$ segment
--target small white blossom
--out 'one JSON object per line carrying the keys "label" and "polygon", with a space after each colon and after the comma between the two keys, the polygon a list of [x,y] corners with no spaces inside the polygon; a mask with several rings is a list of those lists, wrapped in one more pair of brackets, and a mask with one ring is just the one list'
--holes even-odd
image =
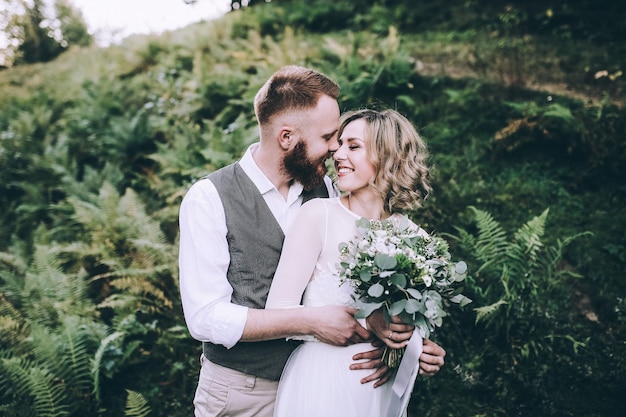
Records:
{"label": "small white blossom", "polygon": [[426,286],[426,287],[430,287],[432,283],[432,277],[430,275],[426,275],[422,277],[422,279],[423,281]]}

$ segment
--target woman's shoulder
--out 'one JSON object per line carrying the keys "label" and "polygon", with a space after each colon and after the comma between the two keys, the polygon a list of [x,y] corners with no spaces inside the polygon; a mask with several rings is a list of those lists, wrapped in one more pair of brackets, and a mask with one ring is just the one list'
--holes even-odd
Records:
{"label": "woman's shoulder", "polygon": [[339,197],[332,197],[330,198],[315,198],[303,203],[300,209],[299,218],[302,220],[318,221],[325,220],[330,215],[340,208]]}
{"label": "woman's shoulder", "polygon": [[330,206],[339,204],[339,197],[330,197],[328,198],[314,198],[309,200],[302,204],[302,209],[309,210],[318,210],[322,208],[327,208]]}
{"label": "woman's shoulder", "polygon": [[329,198],[314,198],[303,203],[300,209],[299,216],[300,218],[304,217],[311,218],[315,218],[322,214],[326,212]]}

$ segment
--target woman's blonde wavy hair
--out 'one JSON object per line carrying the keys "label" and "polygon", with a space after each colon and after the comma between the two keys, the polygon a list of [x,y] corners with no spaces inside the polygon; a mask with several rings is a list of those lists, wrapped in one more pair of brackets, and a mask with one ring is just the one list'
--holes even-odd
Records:
{"label": "woman's blonde wavy hair", "polygon": [[411,123],[402,115],[396,111],[391,109],[380,111],[369,109],[355,110],[342,115],[338,134],[340,137],[347,124],[362,118],[365,122],[365,136],[366,148],[370,162],[374,165],[376,174],[370,183],[371,187],[384,199],[384,211],[390,214],[404,210],[420,207],[423,201],[428,195],[432,189],[429,181],[429,169],[427,165],[428,151],[425,143]]}

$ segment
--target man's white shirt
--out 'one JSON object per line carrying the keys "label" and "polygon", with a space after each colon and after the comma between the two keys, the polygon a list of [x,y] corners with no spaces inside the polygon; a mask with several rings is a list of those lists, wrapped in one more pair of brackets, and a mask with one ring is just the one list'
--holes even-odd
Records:
{"label": "man's white shirt", "polygon": [[[179,220],[180,234],[179,259],[180,277],[180,288],[185,319],[190,333],[195,339],[223,345],[229,349],[240,340],[246,323],[248,308],[230,302],[233,290],[227,279],[227,274],[230,258],[226,237],[227,233],[224,209],[217,190],[210,180],[206,179],[194,183],[187,192],[181,204]],[[238,163],[258,189],[285,234],[293,221],[302,203],[302,184],[294,183],[289,190],[286,201],[272,183],[264,174],[253,159],[253,154],[258,144],[252,144]],[[331,197],[338,195],[327,176],[325,181]]]}

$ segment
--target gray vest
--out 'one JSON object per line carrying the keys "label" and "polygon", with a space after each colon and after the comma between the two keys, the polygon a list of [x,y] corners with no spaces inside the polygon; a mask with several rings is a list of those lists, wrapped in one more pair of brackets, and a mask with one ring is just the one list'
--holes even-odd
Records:
{"label": "gray vest", "polygon": [[[214,172],[206,177],[215,185],[223,205],[226,219],[227,235],[230,257],[230,263],[227,273],[227,278],[233,289],[231,301],[236,304],[259,309],[264,308],[271,283],[279,260],[284,238],[282,230],[254,184],[239,165],[235,163]],[[208,342],[203,343],[203,353],[212,362],[238,371],[272,380],[278,380],[290,354],[297,344],[283,339],[258,342],[240,342],[230,349]],[[323,184],[314,190],[303,194],[304,201],[317,197],[328,197],[327,187]]]}

